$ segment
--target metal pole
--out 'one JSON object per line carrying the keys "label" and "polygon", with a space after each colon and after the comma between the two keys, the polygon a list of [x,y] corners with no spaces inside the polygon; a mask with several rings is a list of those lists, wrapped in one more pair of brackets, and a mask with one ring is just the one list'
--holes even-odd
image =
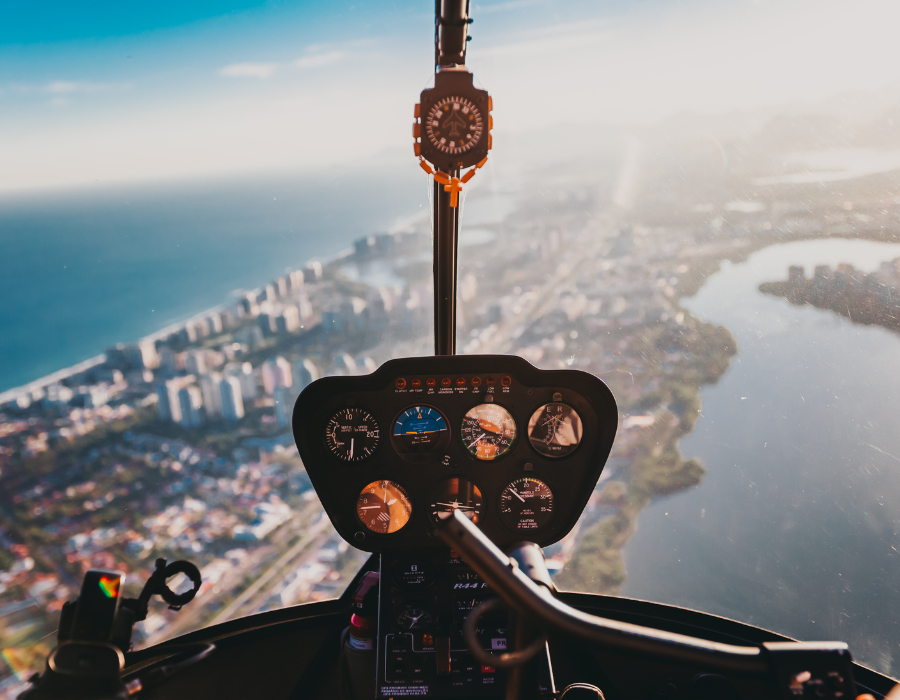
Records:
{"label": "metal pole", "polygon": [[[451,193],[445,192],[442,184],[434,182],[433,208],[434,238],[433,272],[434,282],[434,330],[436,355],[455,355],[456,349],[457,252],[458,248],[459,209],[450,206]],[[468,19],[468,0],[436,0],[435,7],[435,71],[446,65],[465,65]],[[456,169],[449,172],[450,177],[459,177],[460,171]]]}
{"label": "metal pole", "polygon": [[[435,355],[454,355],[456,351],[456,333],[457,265],[459,209],[450,206],[450,193],[444,191],[444,186],[435,180],[433,201],[434,207],[434,242],[433,265],[434,287],[434,319]],[[449,172],[451,177],[458,177],[459,170]]]}

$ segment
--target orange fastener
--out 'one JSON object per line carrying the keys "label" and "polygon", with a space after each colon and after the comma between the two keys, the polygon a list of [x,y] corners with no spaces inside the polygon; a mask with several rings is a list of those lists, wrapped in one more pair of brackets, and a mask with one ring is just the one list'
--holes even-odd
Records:
{"label": "orange fastener", "polygon": [[451,196],[450,201],[450,206],[455,209],[458,205],[458,194],[463,190],[462,184],[459,178],[453,177],[449,183],[444,185],[444,191],[449,192]]}
{"label": "orange fastener", "polygon": [[461,183],[466,183],[474,177],[476,171],[477,170],[473,169],[463,175],[461,179]]}
{"label": "orange fastener", "polygon": [[490,150],[492,147],[492,134],[489,133],[488,138],[488,149]]}
{"label": "orange fastener", "polygon": [[475,169],[479,169],[483,167],[486,163],[489,157],[485,156],[475,167]]}
{"label": "orange fastener", "polygon": [[430,166],[426,161],[420,159],[420,166],[426,173],[430,175],[434,173],[433,169]]}
{"label": "orange fastener", "polygon": [[413,125],[413,137],[417,140],[420,136],[420,125],[417,121]]}
{"label": "orange fastener", "polygon": [[[493,103],[492,96],[489,96],[489,111],[492,111],[493,107]],[[420,105],[416,105],[417,111],[419,106]]]}
{"label": "orange fastener", "polygon": [[420,143],[415,141],[414,146],[414,152],[415,156],[419,157],[420,155]]}
{"label": "orange fastener", "polygon": [[493,118],[491,114],[489,117],[489,126],[488,124],[489,130],[492,130],[493,126]]}
{"label": "orange fastener", "polygon": [[418,119],[420,116],[420,105],[418,102],[414,107],[414,118]]}
{"label": "orange fastener", "polygon": [[450,176],[445,173],[441,171],[436,171],[434,174],[435,181],[441,184],[446,185],[450,185]]}

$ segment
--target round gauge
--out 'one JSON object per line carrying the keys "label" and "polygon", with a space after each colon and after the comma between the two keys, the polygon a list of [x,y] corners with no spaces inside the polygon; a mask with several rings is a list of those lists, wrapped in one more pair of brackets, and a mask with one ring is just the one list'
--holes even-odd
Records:
{"label": "round gauge", "polygon": [[393,576],[394,583],[402,588],[415,589],[426,588],[431,585],[435,578],[435,571],[433,565],[427,560],[410,560],[402,563],[395,568]]}
{"label": "round gauge", "polygon": [[496,459],[509,452],[515,442],[517,432],[515,420],[511,414],[504,407],[491,403],[484,403],[474,407],[467,412],[462,422],[461,429],[461,438],[468,452],[480,460],[488,461]]}
{"label": "round gauge", "polygon": [[515,531],[529,531],[539,529],[548,523],[554,513],[554,497],[549,487],[541,480],[531,477],[523,477],[511,482],[500,494],[500,516],[505,525]]}
{"label": "round gauge", "polygon": [[380,430],[377,422],[371,414],[360,408],[345,408],[333,416],[326,426],[325,443],[330,452],[339,459],[349,462],[360,461],[369,457],[374,453],[380,442]]}
{"label": "round gauge", "polygon": [[436,408],[422,405],[409,408],[398,415],[394,422],[391,437],[394,447],[400,456],[410,462],[422,463],[431,461],[442,454],[449,443],[450,435],[447,420]]}
{"label": "round gauge", "polygon": [[400,484],[387,480],[379,480],[368,484],[358,496],[356,509],[358,517],[365,527],[371,531],[380,534],[390,534],[402,529],[409,521],[413,509],[407,493]]}
{"label": "round gauge", "polygon": [[474,103],[468,99],[460,96],[449,96],[441,99],[432,106],[424,120],[425,133],[432,145],[444,154],[461,154],[470,151],[481,139],[484,129],[483,117]]}
{"label": "round gauge", "polygon": [[459,510],[474,523],[478,523],[481,518],[483,510],[483,502],[481,490],[473,483],[464,478],[453,478],[442,481],[431,494],[430,513],[435,521],[444,520],[451,516],[454,511]]}
{"label": "round gauge", "polygon": [[563,403],[554,402],[546,404],[535,411],[529,420],[528,429],[528,436],[533,447],[544,456],[557,458],[568,456],[579,446],[583,433],[583,425],[579,414],[571,407]]}
{"label": "round gauge", "polygon": [[404,630],[418,630],[426,628],[434,623],[438,616],[422,603],[414,601],[403,604],[399,610],[396,619],[397,627]]}

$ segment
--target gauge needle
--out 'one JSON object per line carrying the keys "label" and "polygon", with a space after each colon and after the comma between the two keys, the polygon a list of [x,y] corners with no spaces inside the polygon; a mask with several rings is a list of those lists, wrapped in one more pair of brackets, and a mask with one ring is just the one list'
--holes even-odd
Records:
{"label": "gauge needle", "polygon": [[474,507],[465,505],[450,503],[443,503],[439,502],[435,505],[448,507],[453,509],[472,510],[474,509]]}
{"label": "gauge needle", "polygon": [[485,437],[486,433],[483,433],[479,436],[470,444],[467,446],[470,448],[476,445],[481,438]]}
{"label": "gauge needle", "polygon": [[354,440],[355,439],[351,438],[351,443],[349,456],[351,460],[352,460],[354,452]]}
{"label": "gauge needle", "polygon": [[525,502],[525,498],[524,498],[514,490],[515,489],[509,488],[510,492],[516,496],[520,501]]}
{"label": "gauge needle", "polygon": [[368,506],[359,508],[363,510],[380,508],[383,506],[377,505],[375,506]]}

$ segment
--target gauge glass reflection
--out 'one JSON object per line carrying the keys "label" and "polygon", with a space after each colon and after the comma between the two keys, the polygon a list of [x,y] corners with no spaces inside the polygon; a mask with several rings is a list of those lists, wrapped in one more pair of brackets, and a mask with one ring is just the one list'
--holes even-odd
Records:
{"label": "gauge glass reflection", "polygon": [[474,523],[478,523],[482,516],[483,510],[483,500],[481,490],[469,480],[461,478],[452,478],[444,481],[436,487],[432,494],[430,509],[432,519],[436,521],[444,520],[450,517],[454,511],[458,510]]}
{"label": "gauge glass reflection", "polygon": [[431,461],[442,455],[449,443],[449,428],[446,418],[436,409],[429,406],[421,405],[411,407],[400,413],[394,421],[391,438],[393,446],[399,455],[408,461],[420,463]]}
{"label": "gauge glass reflection", "polygon": [[466,413],[461,426],[461,438],[467,451],[477,459],[487,461],[496,459],[506,454],[511,449],[515,442],[517,433],[516,423],[509,411],[499,405],[491,403],[484,403],[474,407]]}
{"label": "gauge glass reflection", "polygon": [[560,402],[547,403],[535,411],[529,421],[528,428],[528,436],[533,447],[541,454],[548,457],[558,458],[567,456],[573,452],[581,442],[583,434],[583,425],[580,416],[572,407]]}
{"label": "gauge glass reflection", "polygon": [[380,534],[391,534],[403,528],[409,521],[413,509],[407,493],[403,487],[391,480],[380,480],[369,483],[360,493],[357,500],[357,515],[364,526],[371,531]]}

